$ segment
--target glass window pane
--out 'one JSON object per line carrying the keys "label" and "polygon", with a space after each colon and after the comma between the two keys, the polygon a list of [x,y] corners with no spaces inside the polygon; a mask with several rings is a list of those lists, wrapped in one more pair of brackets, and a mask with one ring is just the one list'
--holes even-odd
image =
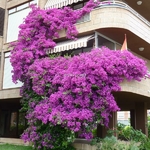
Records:
{"label": "glass window pane", "polygon": [[104,46],[108,47],[109,49],[114,50],[115,48],[115,44],[112,42],[101,36],[98,36],[98,47],[100,47],[100,48]]}
{"label": "glass window pane", "polygon": [[74,10],[81,9],[83,7],[83,3],[79,4],[78,4],[74,6],[73,7]]}
{"label": "glass window pane", "polygon": [[87,47],[83,49],[83,52],[90,52],[92,49],[92,47]]}
{"label": "glass window pane", "polygon": [[87,47],[83,48],[83,52],[90,52],[94,47],[95,43],[95,39],[92,39],[87,42]]}
{"label": "glass window pane", "polygon": [[8,23],[7,38],[7,42],[11,42],[17,40],[19,31],[19,25],[23,23],[24,18],[27,16],[30,11],[30,8],[26,8],[28,9],[25,9],[15,13],[9,15],[8,19]]}
{"label": "glass window pane", "polygon": [[29,5],[29,3],[26,3],[17,7],[17,11],[21,10],[28,7]]}
{"label": "glass window pane", "polygon": [[90,19],[90,14],[86,14],[84,17],[84,22],[87,21],[91,20]]}
{"label": "glass window pane", "polygon": [[19,117],[18,128],[18,135],[21,135],[26,128],[26,124],[25,113],[19,113]]}
{"label": "glass window pane", "polygon": [[82,49],[77,49],[72,51],[72,55],[79,55],[77,54],[82,53]]}
{"label": "glass window pane", "polygon": [[15,88],[23,86],[22,85],[22,83],[20,82],[16,83],[18,84],[13,83],[12,79],[12,75],[11,70],[13,69],[11,63],[10,62],[10,58],[8,57],[6,58],[5,59],[4,66],[4,70],[3,85],[3,89],[11,88]]}
{"label": "glass window pane", "polygon": [[10,127],[10,131],[12,131],[16,130],[17,124],[17,112],[12,112],[11,114]]}
{"label": "glass window pane", "polygon": [[80,18],[82,19],[77,20],[77,24],[78,23],[84,22],[84,17],[84,16]]}
{"label": "glass window pane", "polygon": [[117,122],[125,125],[130,125],[130,111],[118,111],[117,114]]}
{"label": "glass window pane", "polygon": [[10,116],[11,114],[10,118],[11,116],[10,121],[10,127],[9,136],[12,137],[16,137],[17,135],[17,123],[18,113],[16,112],[11,112]]}
{"label": "glass window pane", "polygon": [[12,13],[16,12],[16,8],[15,8],[8,10],[9,15],[11,13]]}
{"label": "glass window pane", "polygon": [[30,6],[32,4],[37,4],[37,0],[34,0],[30,2]]}
{"label": "glass window pane", "polygon": [[6,52],[5,55],[5,57],[9,57],[10,56],[10,52]]}
{"label": "glass window pane", "polygon": [[77,20],[77,23],[85,22],[90,20],[90,14],[87,14],[82,17],[80,18],[82,19]]}
{"label": "glass window pane", "polygon": [[120,50],[122,46],[121,45],[116,43],[116,50]]}

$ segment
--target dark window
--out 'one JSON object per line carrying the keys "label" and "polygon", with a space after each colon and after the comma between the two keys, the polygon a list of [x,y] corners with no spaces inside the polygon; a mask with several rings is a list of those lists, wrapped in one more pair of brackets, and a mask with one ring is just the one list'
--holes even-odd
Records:
{"label": "dark window", "polygon": [[79,48],[71,50],[65,51],[64,50],[61,54],[61,56],[68,56],[69,55],[70,56],[79,55],[80,53],[89,52],[94,48],[95,39],[90,39],[87,43],[87,47]]}
{"label": "dark window", "polygon": [[[85,6],[88,1],[87,0],[83,2],[73,3],[72,7],[71,5],[70,7],[75,10],[80,9],[81,9]],[[85,22],[90,20],[90,14],[89,13],[85,15],[83,17],[77,21],[77,23]]]}
{"label": "dark window", "polygon": [[[27,120],[25,118],[25,113],[22,113],[17,110],[9,110],[11,109],[7,107],[7,110],[2,110],[0,116],[0,121],[1,125],[0,130],[0,137],[7,137],[16,138],[20,137],[20,136],[27,127]],[[8,106],[10,107],[9,104]]]}
{"label": "dark window", "polygon": [[100,48],[104,46],[108,47],[109,49],[114,50],[115,48],[115,44],[107,39],[101,36],[98,36],[98,47]]}
{"label": "dark window", "polygon": [[4,24],[4,18],[5,10],[2,8],[0,8],[0,36],[3,36],[3,32]]}

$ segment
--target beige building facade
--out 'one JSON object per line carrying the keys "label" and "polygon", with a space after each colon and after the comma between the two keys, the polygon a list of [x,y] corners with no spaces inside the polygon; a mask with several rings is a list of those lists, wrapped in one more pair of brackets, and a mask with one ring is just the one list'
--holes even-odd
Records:
{"label": "beige building facade", "polygon": [[[80,47],[76,47],[71,44],[68,41],[64,42],[65,32],[61,31],[59,40],[60,44],[54,48],[56,52],[65,53],[66,51],[75,55],[81,52],[88,52],[93,46],[94,43],[96,47],[106,46],[112,50],[116,50],[120,49],[122,44],[124,40],[124,34],[127,34],[128,47],[130,51],[139,57],[147,61],[148,70],[150,71],[150,16],[146,13],[150,11],[150,6],[147,0],[143,0],[140,6],[137,0],[125,0],[127,1],[120,0],[118,1],[114,0],[110,0],[108,5],[105,0],[89,14],[83,17],[76,25],[79,32],[77,44],[82,42]],[[26,121],[24,118],[24,114],[19,112],[20,107],[20,88],[23,83],[13,84],[11,77],[11,71],[12,67],[10,61],[10,50],[8,47],[10,42],[17,40],[18,33],[19,31],[18,27],[30,11],[29,4],[36,4],[41,8],[46,9],[55,7],[59,8],[68,5],[74,9],[79,9],[84,6],[87,0],[33,0],[2,0],[0,3],[0,59],[1,60],[0,67],[0,137],[19,138],[21,134],[26,127]],[[143,133],[147,134],[147,111],[150,107],[150,79],[147,75],[141,82],[134,81],[130,82],[125,81],[121,84],[122,90],[114,95],[118,104],[122,111],[129,111],[131,119],[131,125],[136,129],[141,129]],[[116,113],[113,113],[110,123],[110,128],[115,127],[117,122],[117,117]],[[98,136],[104,137],[106,133],[106,129],[103,127],[98,127]],[[72,47],[71,49],[67,47]]]}

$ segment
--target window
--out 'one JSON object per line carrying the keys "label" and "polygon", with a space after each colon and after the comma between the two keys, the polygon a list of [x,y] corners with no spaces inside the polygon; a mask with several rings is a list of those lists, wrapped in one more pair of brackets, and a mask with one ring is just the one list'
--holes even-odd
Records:
{"label": "window", "polygon": [[86,22],[90,20],[90,14],[87,14],[85,15],[80,19],[77,21],[77,23]]}
{"label": "window", "polygon": [[[1,121],[0,136],[2,137],[19,138],[20,136],[27,127],[27,121],[25,117],[25,113],[23,113],[19,112],[19,108],[17,109],[13,107],[15,105],[16,107],[16,102],[15,104],[11,103],[12,107],[12,109],[11,109],[7,107],[7,110],[2,110],[1,113]],[[5,105],[7,104],[5,103],[4,103]]]}
{"label": "window", "polygon": [[15,134],[17,129],[17,119],[18,115],[17,117],[17,112],[11,112],[10,125],[10,132],[11,130],[12,134]]}
{"label": "window", "polygon": [[84,6],[84,3],[79,3],[81,4],[77,4],[73,6],[74,11],[75,10],[80,9]]}
{"label": "window", "polygon": [[18,126],[18,135],[21,135],[23,132],[27,127],[27,121],[25,117],[25,113],[21,112],[19,112]]}
{"label": "window", "polygon": [[117,112],[118,117],[117,115],[118,119],[124,119],[125,117],[125,113],[123,112],[119,112],[121,111]]}
{"label": "window", "polygon": [[29,2],[21,5],[17,7],[13,8],[9,10],[8,11],[9,16],[8,17],[8,22],[7,37],[7,42],[11,42],[17,40],[19,31],[19,25],[22,24],[26,16],[27,16],[31,9],[30,10],[29,5],[34,3],[35,5],[36,1],[35,0],[30,2]]}
{"label": "window", "polygon": [[10,52],[6,52],[8,53],[5,53],[5,58],[4,67],[3,82],[3,89],[14,88],[21,87],[22,85],[22,83],[20,82],[16,83],[18,84],[13,83],[12,78],[12,73],[11,72],[13,68],[12,67],[12,66],[10,62],[10,57],[9,59]]}
{"label": "window", "polygon": [[118,111],[117,114],[117,122],[125,125],[130,125],[130,112],[128,111]]}
{"label": "window", "polygon": [[[83,8],[86,4],[88,2],[82,2],[78,3],[72,6],[73,9],[75,10]],[[90,20],[90,14],[85,14],[87,15],[84,15],[81,19],[76,22],[78,23],[85,22]]]}
{"label": "window", "polygon": [[98,36],[98,47],[100,48],[104,46],[108,47],[109,49],[114,50],[115,48],[115,43],[114,43],[111,41],[99,35]]}
{"label": "window", "polygon": [[4,24],[4,18],[5,10],[2,8],[0,8],[0,36],[3,36],[3,32]]}
{"label": "window", "polygon": [[24,3],[26,4],[21,5],[17,7],[16,6],[17,11],[22,10],[28,7],[29,5],[29,3]]}
{"label": "window", "polygon": [[116,44],[116,50],[121,50],[122,45],[117,43]]}
{"label": "window", "polygon": [[84,47],[71,50],[62,52],[62,56],[69,55],[71,56],[78,55],[81,53],[88,52],[90,52],[94,46],[95,40],[92,36],[91,40],[90,38],[88,42],[87,40],[87,47]]}

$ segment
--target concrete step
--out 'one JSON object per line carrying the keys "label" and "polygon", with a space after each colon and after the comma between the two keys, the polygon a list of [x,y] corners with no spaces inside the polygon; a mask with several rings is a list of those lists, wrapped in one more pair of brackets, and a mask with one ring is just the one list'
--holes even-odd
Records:
{"label": "concrete step", "polygon": [[28,143],[30,142],[24,143],[24,141],[18,138],[0,138],[0,143],[3,144],[4,143],[18,145],[23,145],[27,146],[32,145]]}

